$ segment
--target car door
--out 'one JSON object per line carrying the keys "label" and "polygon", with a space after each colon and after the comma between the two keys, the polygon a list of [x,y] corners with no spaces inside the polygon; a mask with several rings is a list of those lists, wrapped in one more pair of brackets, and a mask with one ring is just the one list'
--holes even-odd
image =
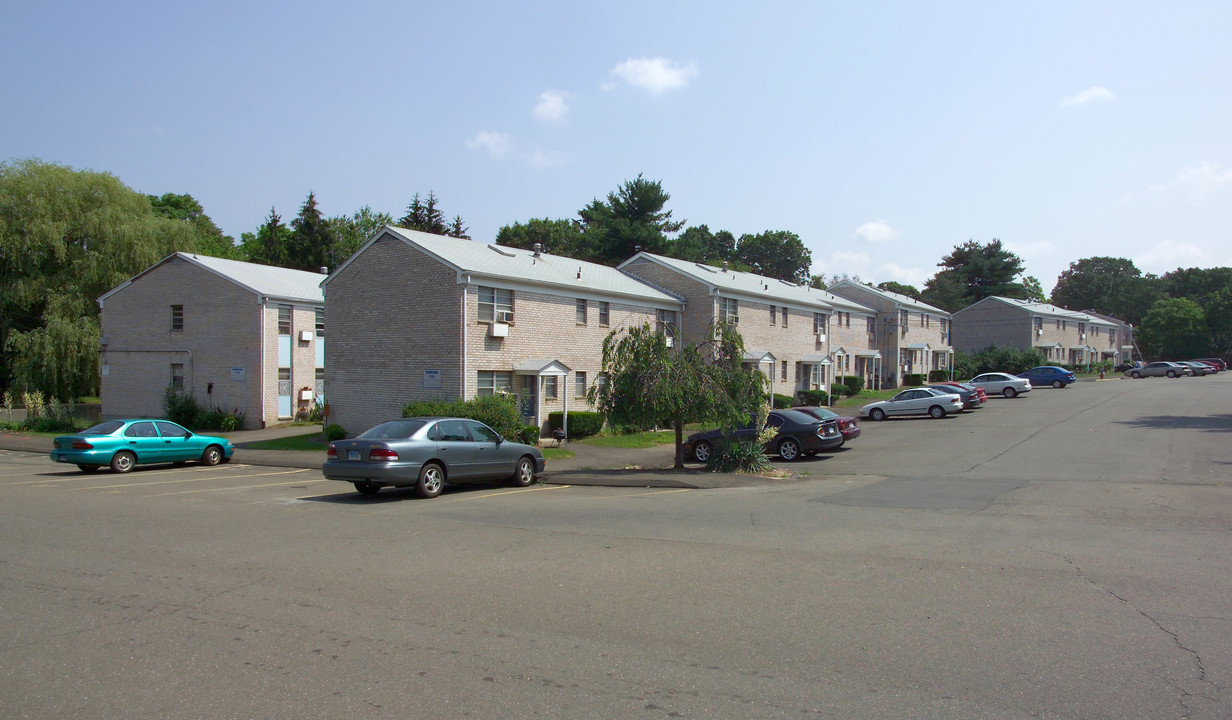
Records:
{"label": "car door", "polygon": [[501,441],[499,434],[485,425],[469,419],[465,424],[470,434],[475,452],[475,469],[474,478],[493,479],[507,477],[513,474],[515,464],[519,458],[518,449],[509,443]]}
{"label": "car door", "polygon": [[124,446],[135,454],[141,463],[161,461],[165,456],[162,439],[159,435],[153,421],[142,421],[133,423],[124,430]]}
{"label": "car door", "polygon": [[461,480],[473,477],[477,471],[476,466],[476,451],[464,421],[459,419],[439,420],[432,430],[437,446],[437,456],[445,463],[448,480]]}
{"label": "car door", "polygon": [[915,390],[907,390],[896,396],[891,401],[885,408],[887,415],[901,415],[910,414],[917,411],[913,408],[918,404],[919,391]]}
{"label": "car door", "polygon": [[162,442],[160,459],[164,461],[181,461],[194,460],[201,457],[204,448],[198,448],[199,443],[193,443],[194,435],[178,425],[167,421],[154,421]]}

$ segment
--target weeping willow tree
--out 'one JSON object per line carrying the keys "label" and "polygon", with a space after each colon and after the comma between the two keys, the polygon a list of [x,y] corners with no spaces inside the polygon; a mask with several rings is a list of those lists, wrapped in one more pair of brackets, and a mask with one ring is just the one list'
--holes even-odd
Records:
{"label": "weeping willow tree", "polygon": [[148,197],[129,188],[111,174],[78,170],[30,158],[0,164],[0,385],[20,390],[38,390],[64,400],[97,394],[99,383],[99,336],[98,297],[173,252],[196,250],[196,238],[188,225],[154,214]]}

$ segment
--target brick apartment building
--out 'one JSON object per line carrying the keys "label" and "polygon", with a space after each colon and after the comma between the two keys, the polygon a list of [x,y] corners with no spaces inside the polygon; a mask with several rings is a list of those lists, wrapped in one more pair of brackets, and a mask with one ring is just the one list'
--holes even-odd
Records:
{"label": "brick apartment building", "polygon": [[1126,332],[1119,321],[1082,312],[1068,310],[1046,303],[994,296],[983,299],[953,314],[954,347],[965,352],[977,352],[991,346],[1024,350],[1035,348],[1044,353],[1047,362],[1077,367],[1100,361],[1121,362]]}
{"label": "brick apartment building", "polygon": [[244,412],[244,427],[251,429],[289,420],[324,396],[324,302],[320,274],[184,253],[173,254],[100,297],[101,339],[101,398],[103,418],[162,416],[165,391],[169,388],[194,397],[201,405]]}
{"label": "brick apartment building", "polygon": [[906,374],[926,374],[931,371],[951,368],[953,357],[950,335],[951,315],[945,311],[901,294],[887,291],[855,282],[845,280],[828,287],[829,292],[858,303],[873,310],[875,317],[872,329],[865,329],[875,336],[874,341],[881,355],[880,370],[882,387],[892,388],[901,385]]}

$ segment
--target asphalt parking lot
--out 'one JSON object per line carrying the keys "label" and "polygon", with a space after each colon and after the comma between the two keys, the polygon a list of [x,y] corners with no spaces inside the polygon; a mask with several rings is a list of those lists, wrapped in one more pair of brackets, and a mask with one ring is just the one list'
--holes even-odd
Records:
{"label": "asphalt parking lot", "polygon": [[792,464],[796,477],[712,489],[547,485],[458,489],[426,502],[400,490],[367,499],[309,469],[250,465],[142,467],[127,475],[80,474],[34,453],[0,451],[0,687],[5,717],[547,717],[1224,718],[1232,716],[1232,477],[1232,375],[1080,384],[1061,390],[1044,389],[956,417],[869,422],[848,450]]}

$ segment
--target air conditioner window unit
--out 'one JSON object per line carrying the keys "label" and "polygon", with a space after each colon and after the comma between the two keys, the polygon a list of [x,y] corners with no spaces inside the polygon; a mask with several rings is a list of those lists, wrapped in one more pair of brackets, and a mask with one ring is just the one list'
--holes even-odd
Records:
{"label": "air conditioner window unit", "polygon": [[508,337],[509,325],[505,323],[497,323],[493,323],[490,327],[490,337]]}
{"label": "air conditioner window unit", "polygon": [[500,311],[496,313],[496,321],[500,323],[511,323],[513,319],[513,315],[512,311]]}
{"label": "air conditioner window unit", "polygon": [[826,342],[826,337],[827,337],[825,333],[817,333],[816,337],[818,342]]}
{"label": "air conditioner window unit", "polygon": [[309,330],[304,330],[300,332],[300,340],[304,342],[311,342],[313,335],[313,331]]}

